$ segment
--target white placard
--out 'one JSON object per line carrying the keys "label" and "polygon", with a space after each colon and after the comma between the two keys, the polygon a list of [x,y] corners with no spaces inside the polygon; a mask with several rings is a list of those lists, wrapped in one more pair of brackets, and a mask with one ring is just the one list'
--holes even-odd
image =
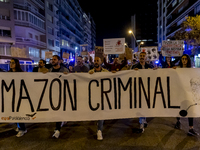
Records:
{"label": "white placard", "polygon": [[141,47],[141,52],[146,52],[147,56],[147,59],[150,61],[158,60],[158,54],[157,47]]}
{"label": "white placard", "polygon": [[103,40],[104,50],[104,54],[121,54],[125,53],[125,38],[117,38],[113,39],[105,39]]}
{"label": "white placard", "polygon": [[172,57],[170,56],[181,57],[183,55],[184,47],[184,41],[182,40],[171,40],[169,41],[162,41],[162,54],[163,56]]}

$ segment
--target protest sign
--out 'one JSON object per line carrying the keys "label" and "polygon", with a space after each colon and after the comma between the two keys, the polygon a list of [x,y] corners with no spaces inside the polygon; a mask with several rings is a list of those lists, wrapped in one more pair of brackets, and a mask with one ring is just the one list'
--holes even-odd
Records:
{"label": "protest sign", "polygon": [[69,59],[69,53],[63,52],[63,54],[62,58]]}
{"label": "protest sign", "polygon": [[[133,56],[132,52],[132,48],[125,48],[126,58],[128,60],[132,60],[132,54]],[[119,56],[119,60],[124,60],[124,54],[120,54]]]}
{"label": "protest sign", "polygon": [[52,58],[53,54],[52,52],[45,51],[45,59],[51,59]]}
{"label": "protest sign", "polygon": [[146,52],[147,59],[150,61],[158,60],[158,56],[157,47],[141,47],[141,52]]}
{"label": "protest sign", "polygon": [[99,46],[95,46],[95,57],[97,57],[101,58],[101,61],[103,61],[103,57],[104,59],[103,54],[103,47]]}
{"label": "protest sign", "polygon": [[105,39],[103,40],[104,50],[104,54],[123,54],[125,51],[125,38],[117,38],[113,39]]}
{"label": "protest sign", "polygon": [[184,44],[184,41],[182,40],[171,40],[169,41],[162,41],[162,54],[163,56],[172,57],[170,56],[181,57],[183,55],[184,47],[183,48]]}
{"label": "protest sign", "polygon": [[175,69],[160,69],[156,70],[148,69],[144,69],[136,71],[132,70],[128,70],[115,73],[107,72],[95,73],[91,75],[88,73],[80,73],[68,74],[66,75],[62,73],[48,73],[44,74],[38,73],[0,73],[0,122],[44,122],[69,121],[103,120],[108,119],[132,118],[139,117],[177,117],[181,116],[192,117],[200,117],[200,69],[194,68],[187,69],[179,68]]}
{"label": "protest sign", "polygon": [[81,49],[81,55],[84,56],[88,55],[88,44],[82,44],[84,45],[80,45]]}

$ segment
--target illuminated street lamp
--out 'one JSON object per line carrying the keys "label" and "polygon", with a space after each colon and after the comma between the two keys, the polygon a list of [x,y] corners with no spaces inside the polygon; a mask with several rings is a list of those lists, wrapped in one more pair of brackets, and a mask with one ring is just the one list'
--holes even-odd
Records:
{"label": "illuminated street lamp", "polygon": [[132,34],[138,46],[138,51],[140,51],[140,46],[144,44],[144,42],[143,41],[138,44],[135,36],[132,30],[129,30],[129,34]]}
{"label": "illuminated street lamp", "polygon": [[123,44],[129,48],[130,47],[126,44],[128,43]]}
{"label": "illuminated street lamp", "polygon": [[142,44],[143,46],[144,42],[143,41],[139,43],[141,44],[138,45],[138,50],[141,51],[140,48]]}
{"label": "illuminated street lamp", "polygon": [[[132,30],[129,30],[129,34],[132,34],[135,39],[135,42],[136,40],[136,38]],[[138,42],[136,42],[136,43],[137,43]]]}

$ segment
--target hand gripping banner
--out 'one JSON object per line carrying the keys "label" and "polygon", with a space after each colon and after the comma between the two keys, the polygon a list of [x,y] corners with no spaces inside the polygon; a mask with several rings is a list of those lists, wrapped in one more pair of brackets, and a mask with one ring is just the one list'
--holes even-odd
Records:
{"label": "hand gripping banner", "polygon": [[144,117],[200,117],[200,69],[183,69],[163,69],[153,70],[149,69],[139,70],[138,71],[132,70],[123,71],[115,73],[107,72],[95,73],[91,75],[87,73],[74,73],[65,75],[61,73],[48,73],[44,74],[40,73],[0,73],[0,122],[22,122],[26,123],[35,122],[77,121],[99,120]]}

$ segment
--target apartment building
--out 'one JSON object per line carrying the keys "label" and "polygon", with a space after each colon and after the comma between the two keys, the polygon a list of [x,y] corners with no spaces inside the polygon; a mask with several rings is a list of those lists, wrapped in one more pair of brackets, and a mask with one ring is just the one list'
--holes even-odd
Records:
{"label": "apartment building", "polygon": [[59,55],[60,53],[60,41],[59,32],[60,28],[58,23],[59,19],[59,1],[45,0],[45,12],[46,32],[46,43],[47,45],[46,50],[43,50],[42,53],[42,57],[44,60],[45,56],[45,51],[50,51],[51,51],[53,55]]}
{"label": "apartment building", "polygon": [[[158,40],[158,44],[159,50],[162,46],[162,41],[164,40],[168,40],[173,39],[174,34],[181,29],[181,24],[184,20],[185,22],[185,17],[190,16],[195,16],[198,14],[200,14],[200,0],[158,0],[157,5],[158,3],[158,15],[157,24],[158,22],[157,30],[158,36],[157,34]],[[185,52],[183,53],[191,54],[191,46],[186,44],[185,45]]]}
{"label": "apartment building", "polygon": [[[88,44],[90,48],[89,51],[93,50],[96,43],[96,26],[91,16],[86,14],[81,8],[77,0],[64,0],[66,1],[58,0],[0,0],[0,62],[2,59],[2,57],[8,57],[8,59],[1,62],[0,63],[6,63],[12,57],[16,57],[21,60],[27,60],[27,63],[36,62],[38,62],[40,58],[45,59],[45,52],[49,51],[62,57],[63,52],[66,52],[70,54],[70,59],[74,59],[76,53],[80,55],[80,45],[84,44]],[[24,61],[20,63],[26,63],[26,61]]]}
{"label": "apartment building", "polygon": [[15,44],[15,32],[14,19],[13,2],[12,0],[0,0],[0,63],[3,63],[9,59],[11,55],[11,46]]}

